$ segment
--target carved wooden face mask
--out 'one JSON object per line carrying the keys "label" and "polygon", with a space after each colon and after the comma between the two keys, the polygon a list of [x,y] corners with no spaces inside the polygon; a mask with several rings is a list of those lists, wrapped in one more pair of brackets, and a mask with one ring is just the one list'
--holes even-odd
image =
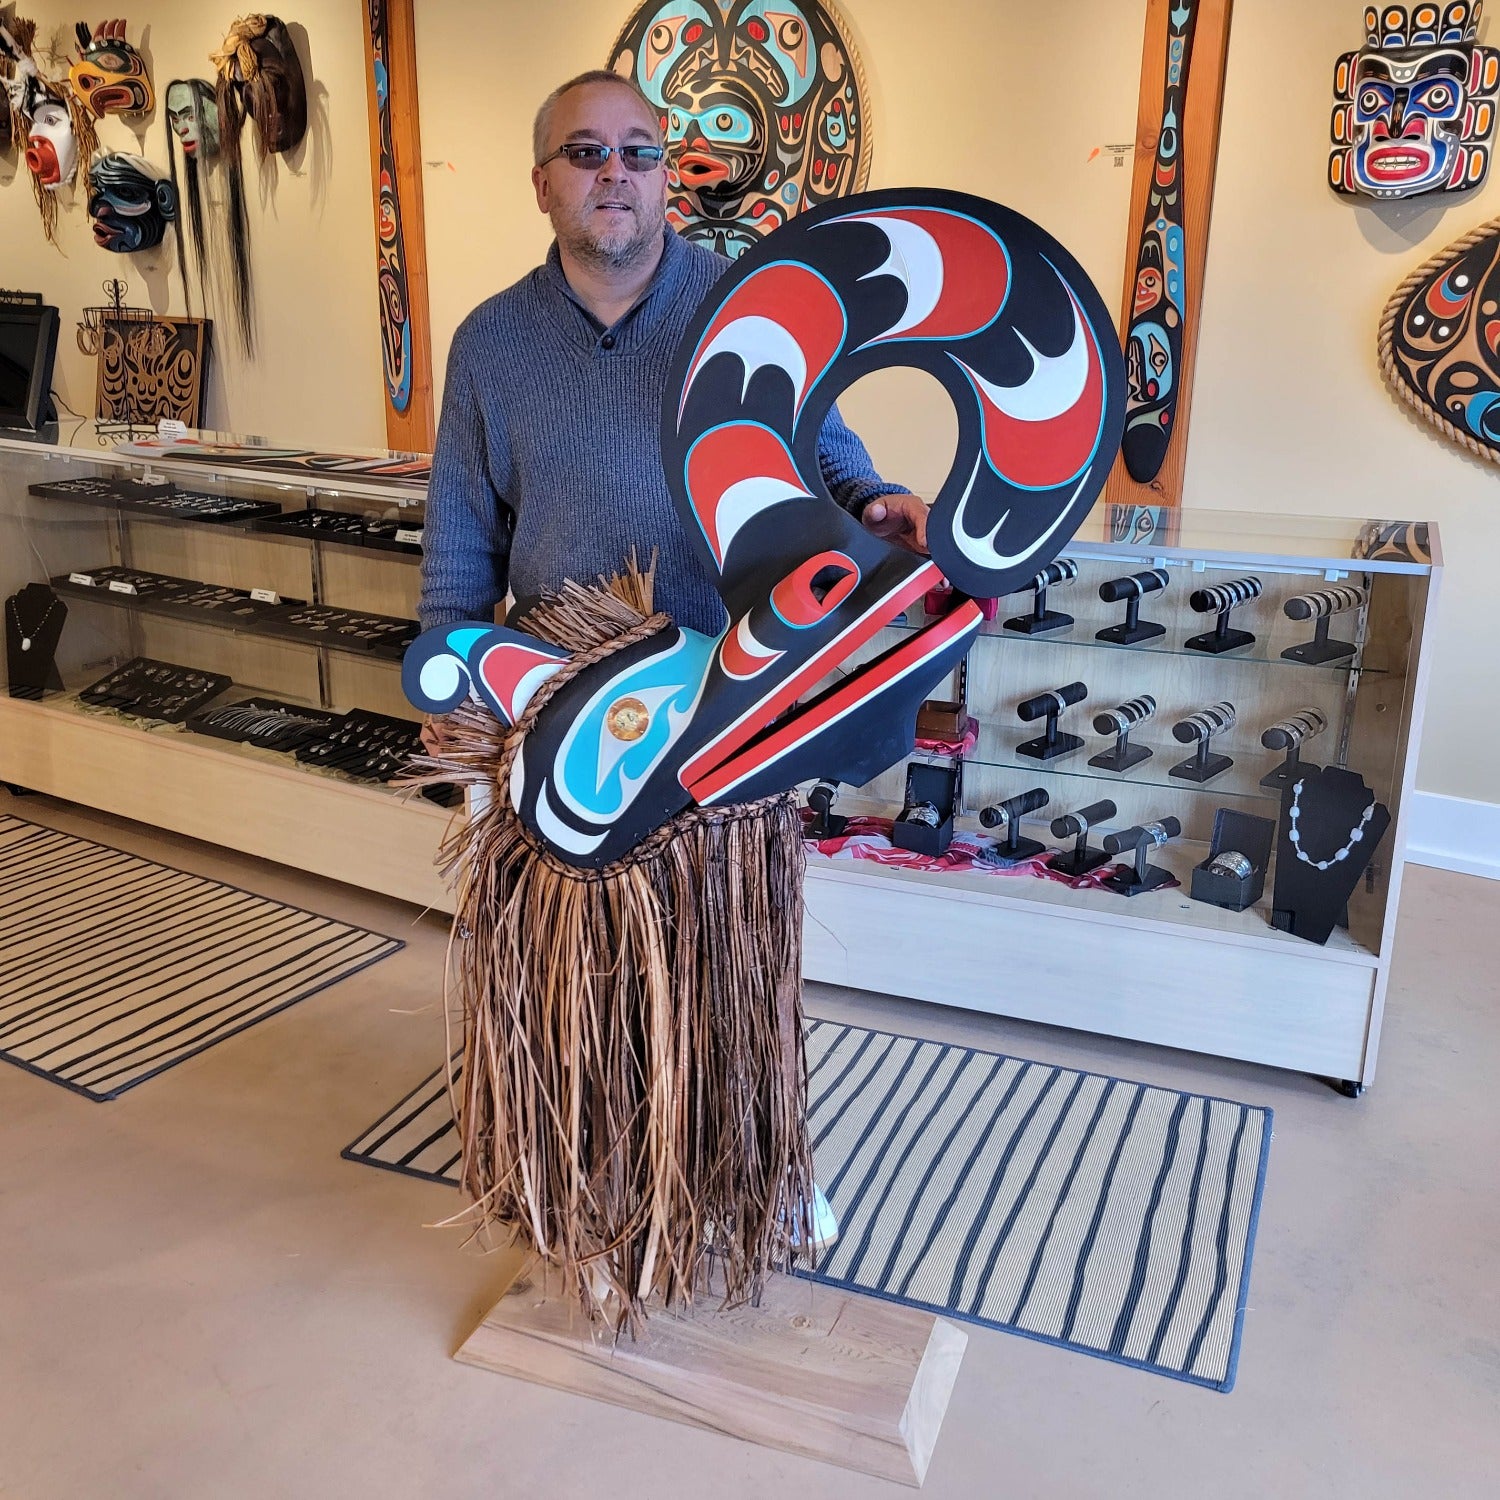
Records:
{"label": "carved wooden face mask", "polygon": [[90,33],[86,22],[79,22],[75,28],[82,53],[70,69],[70,80],[75,93],[98,119],[110,114],[148,113],[154,106],[154,92],[144,59],[134,46],[125,40],[125,20],[117,19],[102,22]]}
{"label": "carved wooden face mask", "polygon": [[[232,113],[247,115],[257,124],[261,153],[287,152],[300,144],[306,132],[307,110],[305,79],[292,40],[283,22],[275,16],[254,14],[236,21],[220,50],[211,56],[217,70],[219,112],[227,121]],[[238,130],[230,132],[237,143]]]}
{"label": "carved wooden face mask", "polygon": [[169,127],[176,136],[185,156],[199,160],[210,160],[218,154],[220,138],[218,110],[211,87],[204,80],[173,80],[168,86],[165,95]]}
{"label": "carved wooden face mask", "polygon": [[170,180],[142,157],[111,153],[96,159],[89,171],[90,193],[88,207],[97,245],[112,252],[125,253],[154,248],[164,240],[167,224],[177,216],[177,195]]}
{"label": "carved wooden face mask", "polygon": [[1329,184],[1341,194],[1389,199],[1471,189],[1482,183],[1488,168],[1500,83],[1500,50],[1475,44],[1483,0],[1431,0],[1413,5],[1372,5],[1364,12],[1367,40],[1363,49],[1340,56],[1336,69]]}
{"label": "carved wooden face mask", "polygon": [[54,191],[73,179],[78,160],[76,140],[69,111],[61,100],[48,94],[40,94],[32,106],[25,156],[28,168],[44,189]]}

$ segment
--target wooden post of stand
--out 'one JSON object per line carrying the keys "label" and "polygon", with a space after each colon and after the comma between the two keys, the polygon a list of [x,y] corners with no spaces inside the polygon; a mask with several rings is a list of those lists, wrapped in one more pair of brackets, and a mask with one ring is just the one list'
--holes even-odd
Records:
{"label": "wooden post of stand", "polygon": [[[1136,483],[1118,455],[1102,498],[1120,506],[1179,506],[1182,501],[1182,487],[1205,262],[1217,160],[1227,48],[1233,0],[1199,0],[1182,134],[1186,302],[1180,362],[1176,372],[1178,399],[1167,455],[1154,479],[1144,484]],[[1181,0],[1148,0],[1132,191],[1120,322],[1121,336],[1130,325],[1134,309],[1137,248],[1153,176],[1162,122],[1169,16]]]}
{"label": "wooden post of stand", "polygon": [[690,1316],[654,1310],[638,1339],[587,1323],[576,1306],[547,1284],[534,1260],[511,1280],[500,1299],[454,1356],[461,1362],[918,1487],[924,1480],[968,1339],[956,1325],[919,1310],[791,1276],[772,1276],[758,1306],[721,1311],[710,1294]]}
{"label": "wooden post of stand", "polygon": [[393,450],[431,453],[434,443],[431,360],[413,9],[413,0],[365,0],[367,77],[378,266],[387,444]]}

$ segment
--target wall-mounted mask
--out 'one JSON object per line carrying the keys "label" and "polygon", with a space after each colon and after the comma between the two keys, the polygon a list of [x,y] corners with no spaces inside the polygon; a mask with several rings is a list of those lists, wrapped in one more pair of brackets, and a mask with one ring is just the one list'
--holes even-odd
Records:
{"label": "wall-mounted mask", "polygon": [[149,162],[138,156],[112,153],[96,158],[90,167],[88,208],[96,243],[108,251],[125,253],[154,248],[163,241],[167,225],[177,214],[177,194],[170,180]]}
{"label": "wall-mounted mask", "polygon": [[1500,85],[1500,50],[1475,44],[1484,0],[1448,0],[1444,3],[1368,6],[1363,14],[1367,40],[1362,50],[1341,55],[1336,66],[1329,181],[1334,190],[1347,195],[1393,199],[1433,192],[1455,192],[1477,187],[1487,174]]}
{"label": "wall-mounted mask", "polygon": [[306,135],[307,111],[305,79],[292,40],[283,21],[272,15],[255,14],[236,20],[219,51],[210,55],[216,69],[219,113],[224,123],[226,144],[237,145],[242,117],[247,115],[256,122],[262,154],[293,150]]}
{"label": "wall-mounted mask", "polygon": [[77,23],[75,30],[82,52],[69,71],[72,89],[98,119],[110,114],[148,113],[154,106],[154,93],[144,58],[125,38],[125,20],[117,19],[99,23],[91,34],[85,21]]}
{"label": "wall-mounted mask", "polygon": [[44,189],[54,191],[73,179],[78,160],[76,140],[69,111],[60,98],[45,94],[32,107],[25,154],[27,167]]}
{"label": "wall-mounted mask", "polygon": [[826,0],[722,0],[648,0],[630,18],[610,54],[610,68],[632,80],[657,109],[669,155],[668,221],[679,232],[733,258],[800,210],[863,189],[871,160],[862,69],[842,19]]}
{"label": "wall-mounted mask", "polygon": [[174,80],[167,86],[165,97],[169,129],[176,137],[185,156],[200,161],[213,158],[218,154],[220,141],[219,116],[212,86],[203,79]]}

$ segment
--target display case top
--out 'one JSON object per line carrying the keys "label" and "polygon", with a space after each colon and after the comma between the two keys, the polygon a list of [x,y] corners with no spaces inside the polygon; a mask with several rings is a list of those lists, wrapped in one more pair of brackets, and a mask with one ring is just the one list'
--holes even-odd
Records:
{"label": "display case top", "polygon": [[134,471],[148,466],[201,479],[238,478],[309,487],[325,492],[378,497],[413,505],[424,500],[431,467],[430,455],[371,449],[316,449],[239,434],[197,431],[175,441],[148,436],[122,443],[92,420],[74,420],[37,433],[9,432],[0,435],[0,449],[42,450]]}
{"label": "display case top", "polygon": [[1232,511],[1198,507],[1169,508],[1101,502],[1093,508],[1065,550],[1077,556],[1122,557],[1182,562],[1221,562],[1245,566],[1302,563],[1310,568],[1426,574],[1442,562],[1437,524],[1426,521]]}
{"label": "display case top", "polygon": [[[1426,521],[1237,511],[1193,506],[1174,508],[1099,502],[1086,518],[1066,550],[1078,555],[1270,566],[1291,561],[1312,568],[1424,574],[1442,563],[1437,525]],[[151,437],[120,444],[90,420],[74,421],[38,433],[0,432],[0,449],[40,449],[128,471],[150,467],[202,478],[236,478],[416,504],[424,500],[431,467],[430,455],[371,449],[318,450],[247,435],[201,431],[175,443]]]}

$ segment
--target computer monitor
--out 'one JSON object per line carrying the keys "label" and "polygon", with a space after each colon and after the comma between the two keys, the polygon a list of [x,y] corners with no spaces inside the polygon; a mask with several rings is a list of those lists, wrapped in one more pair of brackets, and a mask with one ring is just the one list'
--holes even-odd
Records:
{"label": "computer monitor", "polygon": [[0,303],[0,428],[20,428],[36,431],[56,418],[51,396],[52,378],[60,321],[57,307],[38,303],[17,305]]}

